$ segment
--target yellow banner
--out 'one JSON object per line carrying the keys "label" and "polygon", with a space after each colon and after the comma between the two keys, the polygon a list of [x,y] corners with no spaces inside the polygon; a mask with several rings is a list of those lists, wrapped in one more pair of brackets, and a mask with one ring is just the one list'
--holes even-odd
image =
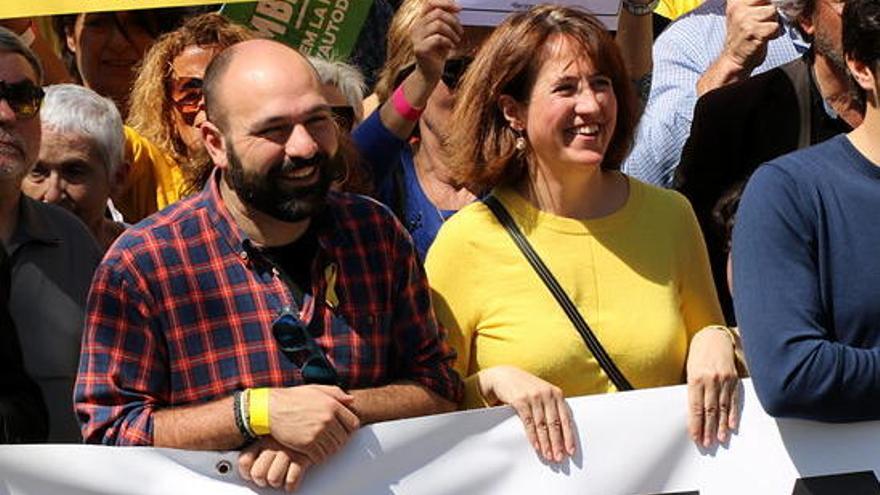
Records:
{"label": "yellow banner", "polygon": [[[0,19],[89,12],[129,10],[170,7],[178,7],[222,3],[217,0],[0,0]],[[225,3],[236,3],[250,0],[220,0]]]}

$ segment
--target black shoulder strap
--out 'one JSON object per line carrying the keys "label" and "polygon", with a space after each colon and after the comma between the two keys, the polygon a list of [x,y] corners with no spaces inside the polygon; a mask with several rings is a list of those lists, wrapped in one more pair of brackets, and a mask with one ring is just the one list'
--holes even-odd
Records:
{"label": "black shoulder strap", "polygon": [[811,78],[808,73],[810,68],[805,59],[801,57],[780,67],[791,82],[793,86],[798,104],[800,122],[798,142],[798,149],[809,147],[811,144],[811,128],[812,124],[811,115]]}
{"label": "black shoulder strap", "polygon": [[483,201],[506,230],[514,242],[526,258],[529,263],[545,284],[581,336],[585,343],[609,378],[619,391],[634,390],[632,386],[607,353],[574,304],[520,230],[511,216],[498,199],[490,195],[485,197]]}

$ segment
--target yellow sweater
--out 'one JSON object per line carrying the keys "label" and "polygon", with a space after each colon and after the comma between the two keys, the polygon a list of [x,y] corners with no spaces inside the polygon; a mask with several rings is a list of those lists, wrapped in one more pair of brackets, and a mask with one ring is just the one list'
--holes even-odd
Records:
{"label": "yellow sweater", "polygon": [[[522,197],[508,188],[494,191],[585,318],[620,370],[637,389],[683,383],[688,345],[694,334],[706,325],[723,323],[701,233],[689,203],[682,195],[629,179],[630,193],[626,205],[616,212],[600,219],[582,221],[556,216],[536,209]],[[482,406],[474,374],[483,369],[504,364],[517,366],[560,387],[568,397],[616,390],[554,298],[486,206],[478,201],[460,211],[443,226],[428,254],[426,264],[436,314],[449,333],[450,342],[458,354],[456,368],[465,380],[465,407]]]}

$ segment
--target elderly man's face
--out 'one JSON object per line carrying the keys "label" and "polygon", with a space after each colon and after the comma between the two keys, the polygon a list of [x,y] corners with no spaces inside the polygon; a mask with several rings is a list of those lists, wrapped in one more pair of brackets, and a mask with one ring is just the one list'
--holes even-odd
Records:
{"label": "elderly man's face", "polygon": [[[0,101],[0,180],[19,179],[36,160],[40,145],[41,133],[39,116],[24,117],[16,114],[5,95]],[[8,85],[21,83],[37,85],[37,75],[26,59],[21,55],[9,52],[0,52],[0,80]]]}
{"label": "elderly man's face", "polygon": [[92,138],[80,134],[59,132],[45,127],[42,132],[42,143],[37,163],[33,166],[22,182],[21,189],[28,196],[36,200],[59,205],[73,212],[90,227],[102,219],[110,192],[110,184],[107,166],[99,150],[98,144]]}

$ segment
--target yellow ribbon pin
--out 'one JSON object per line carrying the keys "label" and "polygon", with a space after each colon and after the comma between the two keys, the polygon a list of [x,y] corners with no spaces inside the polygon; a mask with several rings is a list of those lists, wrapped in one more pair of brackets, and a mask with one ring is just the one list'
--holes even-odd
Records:
{"label": "yellow ribbon pin", "polygon": [[339,305],[339,300],[335,290],[335,287],[337,275],[337,267],[336,263],[332,263],[326,266],[324,275],[326,283],[325,300],[327,305],[332,309]]}

